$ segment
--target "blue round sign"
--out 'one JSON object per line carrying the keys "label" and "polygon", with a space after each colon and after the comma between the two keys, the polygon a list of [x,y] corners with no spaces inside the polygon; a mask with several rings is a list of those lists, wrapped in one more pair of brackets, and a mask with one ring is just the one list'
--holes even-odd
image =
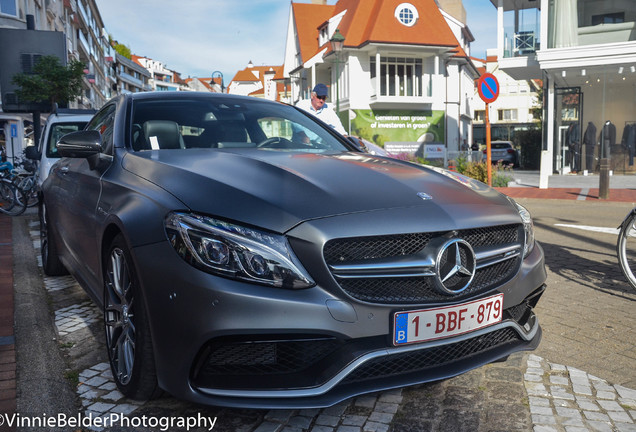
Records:
{"label": "blue round sign", "polygon": [[497,98],[499,94],[499,84],[497,78],[493,74],[489,73],[484,73],[479,79],[477,84],[478,90],[479,95],[484,102],[489,103],[494,102]]}

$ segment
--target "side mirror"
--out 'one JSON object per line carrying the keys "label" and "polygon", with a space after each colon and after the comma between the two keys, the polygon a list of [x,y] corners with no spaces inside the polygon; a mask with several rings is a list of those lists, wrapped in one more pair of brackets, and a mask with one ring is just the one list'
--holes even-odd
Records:
{"label": "side mirror", "polygon": [[59,155],[63,157],[78,158],[87,158],[98,155],[102,152],[102,145],[101,134],[95,130],[83,130],[66,134],[58,141],[56,145]]}
{"label": "side mirror", "polygon": [[27,146],[25,149],[25,156],[27,159],[34,160],[40,160],[41,156],[40,151],[39,153],[36,147],[37,146]]}

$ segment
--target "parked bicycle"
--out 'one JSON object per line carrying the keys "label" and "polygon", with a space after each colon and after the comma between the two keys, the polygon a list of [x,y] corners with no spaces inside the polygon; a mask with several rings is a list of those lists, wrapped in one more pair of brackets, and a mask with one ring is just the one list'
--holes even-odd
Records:
{"label": "parked bicycle", "polygon": [[630,211],[619,227],[619,232],[617,244],[617,250],[618,260],[622,271],[628,281],[633,288],[636,289],[636,211],[636,207]]}
{"label": "parked bicycle", "polygon": [[5,162],[0,164],[0,212],[14,216],[20,215],[29,207],[37,205],[39,196],[38,191],[38,184],[39,170],[37,164],[40,155],[34,147],[28,147],[25,151],[25,158],[17,162],[15,167],[11,162]]}

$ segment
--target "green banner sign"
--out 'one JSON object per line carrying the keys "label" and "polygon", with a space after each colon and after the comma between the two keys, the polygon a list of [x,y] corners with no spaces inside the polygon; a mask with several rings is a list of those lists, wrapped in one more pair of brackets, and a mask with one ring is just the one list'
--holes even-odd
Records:
{"label": "green banner sign", "polygon": [[351,134],[362,137],[379,145],[383,146],[385,142],[418,142],[428,144],[445,143],[445,122],[444,111],[418,110],[350,110]]}

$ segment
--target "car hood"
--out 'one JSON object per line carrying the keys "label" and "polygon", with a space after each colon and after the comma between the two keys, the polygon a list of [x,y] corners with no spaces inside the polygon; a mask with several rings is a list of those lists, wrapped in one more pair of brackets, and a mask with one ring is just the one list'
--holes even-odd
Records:
{"label": "car hood", "polygon": [[392,209],[420,207],[423,220],[446,221],[451,228],[473,224],[484,225],[502,223],[519,222],[519,214],[504,196],[482,183],[451,172],[361,153],[333,153],[323,154],[245,149],[219,150],[191,149],[186,151],[170,151],[128,153],[123,160],[123,168],[158,185],[179,199],[191,211],[237,221],[282,233],[307,220],[364,212],[380,212]]}

